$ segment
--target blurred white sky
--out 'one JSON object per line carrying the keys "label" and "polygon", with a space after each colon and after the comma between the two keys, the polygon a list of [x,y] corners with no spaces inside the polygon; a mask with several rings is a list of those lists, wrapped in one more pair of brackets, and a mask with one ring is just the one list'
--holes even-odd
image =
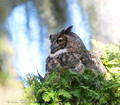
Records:
{"label": "blurred white sky", "polygon": [[105,1],[101,2],[98,8],[99,8],[98,13],[99,17],[99,21],[101,21],[100,23],[102,32],[104,36],[105,35],[108,36],[110,38],[111,42],[117,42],[119,38],[120,41],[120,0],[103,0]]}
{"label": "blurred white sky", "polygon": [[101,43],[106,43],[117,42],[119,40],[120,43],[120,0],[79,0],[83,8],[83,10],[87,11],[89,14],[91,19],[90,20],[91,22],[90,23],[92,27],[92,34],[93,38],[97,40],[103,42]]}

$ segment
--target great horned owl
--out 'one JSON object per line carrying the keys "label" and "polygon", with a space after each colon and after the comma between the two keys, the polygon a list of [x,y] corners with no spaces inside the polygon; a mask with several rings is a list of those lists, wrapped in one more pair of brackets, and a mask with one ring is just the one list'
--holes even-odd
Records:
{"label": "great horned owl", "polygon": [[66,29],[64,29],[57,33],[52,35],[51,34],[49,38],[51,42],[51,52],[49,56],[47,57],[46,62],[46,77],[49,74],[58,67],[62,67],[67,68],[76,72],[83,72],[86,66],[89,69],[94,69],[102,73],[104,73],[106,70],[102,64],[100,58],[95,55],[90,51],[87,50],[82,40],[75,33],[71,32],[71,30],[72,26],[70,26]]}

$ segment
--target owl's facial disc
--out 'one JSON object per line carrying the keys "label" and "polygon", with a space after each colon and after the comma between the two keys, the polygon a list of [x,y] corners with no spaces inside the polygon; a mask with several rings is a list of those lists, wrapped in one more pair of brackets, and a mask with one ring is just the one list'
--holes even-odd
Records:
{"label": "owl's facial disc", "polygon": [[53,54],[59,50],[64,48],[65,47],[67,42],[67,38],[63,35],[61,35],[51,46],[51,53]]}

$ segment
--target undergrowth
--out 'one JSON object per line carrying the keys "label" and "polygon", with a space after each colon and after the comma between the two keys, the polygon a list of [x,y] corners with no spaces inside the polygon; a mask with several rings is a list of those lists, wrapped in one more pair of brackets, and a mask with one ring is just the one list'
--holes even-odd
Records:
{"label": "undergrowth", "polygon": [[[90,70],[87,69],[83,72],[85,73],[76,73],[70,70],[63,68],[58,68],[42,82],[40,82],[36,76],[32,74],[28,74],[27,77],[27,78],[24,82],[25,86],[26,86],[24,90],[25,92],[25,94],[24,95],[29,105],[120,105],[120,47],[119,49],[118,45],[115,45],[109,44],[111,45],[104,46],[100,45],[103,52],[103,54],[101,58],[103,63],[107,70],[107,73],[104,75],[96,73],[94,73]],[[99,46],[100,43],[95,44]],[[107,77],[107,80],[104,78]]]}

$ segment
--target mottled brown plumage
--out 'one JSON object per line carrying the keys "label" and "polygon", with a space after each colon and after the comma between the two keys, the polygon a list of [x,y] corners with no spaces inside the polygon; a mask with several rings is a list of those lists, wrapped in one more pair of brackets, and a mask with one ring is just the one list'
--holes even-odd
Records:
{"label": "mottled brown plumage", "polygon": [[52,72],[58,67],[62,67],[70,69],[76,72],[83,72],[86,66],[88,69],[92,69],[96,70],[101,73],[105,73],[106,71],[106,70],[101,61],[99,57],[93,52],[87,50],[82,40],[75,33],[71,32],[72,25],[71,27],[70,25],[67,29],[63,29],[63,30],[53,35],[50,35],[51,47],[51,54],[47,57],[46,62],[46,76]]}

